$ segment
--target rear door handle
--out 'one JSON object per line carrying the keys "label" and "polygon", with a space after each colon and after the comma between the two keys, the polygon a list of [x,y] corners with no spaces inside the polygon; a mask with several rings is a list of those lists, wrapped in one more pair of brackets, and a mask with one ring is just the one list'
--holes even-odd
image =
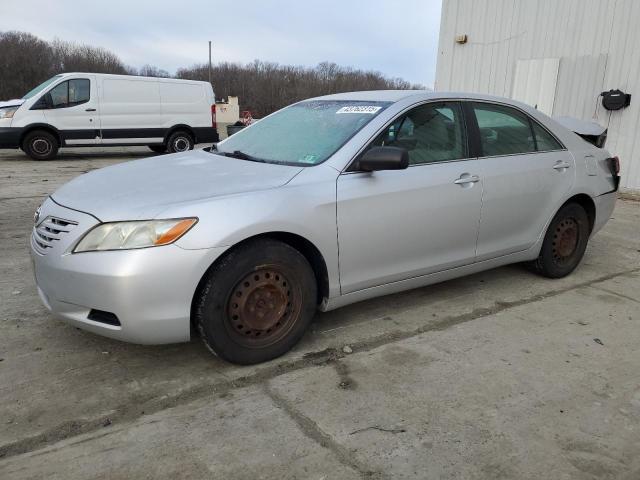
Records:
{"label": "rear door handle", "polygon": [[473,183],[477,183],[480,179],[479,180],[479,176],[475,175],[463,174],[462,175],[452,183],[460,185],[465,185]]}
{"label": "rear door handle", "polygon": [[94,112],[97,110],[94,108],[89,108],[84,111],[88,112]]}
{"label": "rear door handle", "polygon": [[560,171],[566,169],[570,168],[570,164],[566,162],[560,161],[559,161],[552,167],[556,170]]}

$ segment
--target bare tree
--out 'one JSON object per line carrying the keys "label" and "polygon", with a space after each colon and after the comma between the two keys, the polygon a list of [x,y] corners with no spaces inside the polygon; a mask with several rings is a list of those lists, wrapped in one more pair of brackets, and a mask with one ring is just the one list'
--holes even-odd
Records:
{"label": "bare tree", "polygon": [[78,71],[85,72],[127,74],[127,69],[118,57],[106,49],[57,40],[50,43],[44,41],[31,34],[23,32],[0,32],[0,99],[21,97],[29,90],[58,73]]}
{"label": "bare tree", "polygon": [[165,70],[159,68],[153,65],[145,64],[139,70],[137,74],[141,76],[153,77],[168,78],[170,77],[170,73]]}
{"label": "bare tree", "polygon": [[[301,99],[327,94],[361,90],[390,89],[425,89],[422,85],[411,84],[399,78],[389,78],[377,71],[364,71],[327,62],[323,62],[312,68],[300,66],[290,66],[256,60],[247,64],[225,62],[215,65],[212,72],[212,83],[218,99],[234,95],[239,96],[242,110],[252,110],[258,116],[263,116]],[[20,32],[0,32],[0,99],[19,97],[54,74],[73,71],[138,75],[157,77],[169,77],[170,73],[148,63],[139,69],[124,65],[117,55],[102,48],[58,40],[48,43],[28,33]],[[175,76],[179,78],[208,81],[208,66],[203,64],[179,69]]]}
{"label": "bare tree", "polygon": [[54,56],[55,67],[58,72],[71,72],[75,71],[82,72],[102,73],[125,74],[127,73],[125,66],[117,56],[106,49],[68,42],[56,39],[51,44]]}
{"label": "bare tree", "polygon": [[[233,94],[239,96],[242,109],[251,110],[260,117],[294,102],[306,98],[326,94],[362,90],[393,89],[425,89],[423,85],[411,84],[399,78],[388,78],[379,72],[358,70],[348,67],[342,67],[334,63],[324,62],[313,68],[298,66],[288,66],[256,60],[246,65],[235,63],[221,63],[214,66],[212,73],[212,82],[217,98],[223,98]],[[208,77],[208,67],[203,64],[177,70],[176,77],[181,78],[207,81]]]}
{"label": "bare tree", "polygon": [[52,49],[49,44],[28,33],[20,32],[0,32],[0,99],[20,98],[29,90],[56,73],[56,69],[51,61],[53,54]]}

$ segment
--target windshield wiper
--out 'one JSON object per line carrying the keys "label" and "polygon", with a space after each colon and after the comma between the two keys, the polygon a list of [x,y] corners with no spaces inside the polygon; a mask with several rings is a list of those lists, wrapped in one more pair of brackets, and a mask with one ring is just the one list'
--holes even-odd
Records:
{"label": "windshield wiper", "polygon": [[243,152],[239,150],[236,150],[232,152],[219,152],[226,156],[243,160],[247,160],[256,162],[267,163],[264,159],[257,158]]}

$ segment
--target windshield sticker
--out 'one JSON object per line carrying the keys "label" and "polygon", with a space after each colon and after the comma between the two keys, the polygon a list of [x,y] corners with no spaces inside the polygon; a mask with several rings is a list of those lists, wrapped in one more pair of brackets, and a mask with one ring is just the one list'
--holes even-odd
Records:
{"label": "windshield sticker", "polygon": [[382,107],[378,106],[346,106],[337,110],[336,114],[356,113],[359,114],[374,114],[378,112]]}
{"label": "windshield sticker", "polygon": [[309,154],[305,155],[301,158],[299,160],[300,163],[306,163],[311,164],[315,163],[315,162],[318,157],[317,155],[312,154]]}

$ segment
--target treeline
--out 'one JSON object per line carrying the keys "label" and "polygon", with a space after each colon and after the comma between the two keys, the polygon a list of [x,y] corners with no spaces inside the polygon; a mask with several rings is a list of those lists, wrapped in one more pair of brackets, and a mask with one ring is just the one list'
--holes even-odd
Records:
{"label": "treeline", "polygon": [[[326,94],[360,90],[425,88],[421,85],[413,85],[399,78],[387,78],[379,72],[359,70],[324,62],[315,67],[289,66],[257,60],[249,64],[231,63],[225,62],[214,65],[212,71],[212,82],[217,99],[235,95],[239,97],[242,110],[250,110],[258,116],[262,116],[293,102],[306,98]],[[31,34],[23,32],[0,32],[0,100],[20,97],[45,80],[59,73],[74,71],[164,77],[171,77],[170,73],[152,65],[145,65],[138,69],[124,64],[117,55],[103,48],[57,40],[48,43]],[[208,81],[208,65],[196,65],[189,68],[179,68],[174,76],[181,78]]]}
{"label": "treeline", "polygon": [[0,98],[4,100],[12,98],[19,98],[34,87],[54,75],[64,72],[77,71],[124,74],[128,73],[127,69],[116,55],[102,48],[98,48],[61,41],[46,42],[28,33],[20,32],[0,32]]}
{"label": "treeline", "polygon": [[[265,115],[296,101],[307,98],[327,94],[363,90],[392,89],[421,89],[425,86],[412,84],[399,78],[387,78],[379,72],[359,70],[347,67],[342,67],[334,63],[324,62],[315,67],[289,66],[257,60],[248,64],[230,63],[226,62],[215,65],[212,70],[212,83],[217,98],[225,98],[231,95],[239,96],[242,110],[250,110],[259,116]],[[179,78],[208,81],[208,65],[197,65],[190,68],[178,69],[175,75]]]}

